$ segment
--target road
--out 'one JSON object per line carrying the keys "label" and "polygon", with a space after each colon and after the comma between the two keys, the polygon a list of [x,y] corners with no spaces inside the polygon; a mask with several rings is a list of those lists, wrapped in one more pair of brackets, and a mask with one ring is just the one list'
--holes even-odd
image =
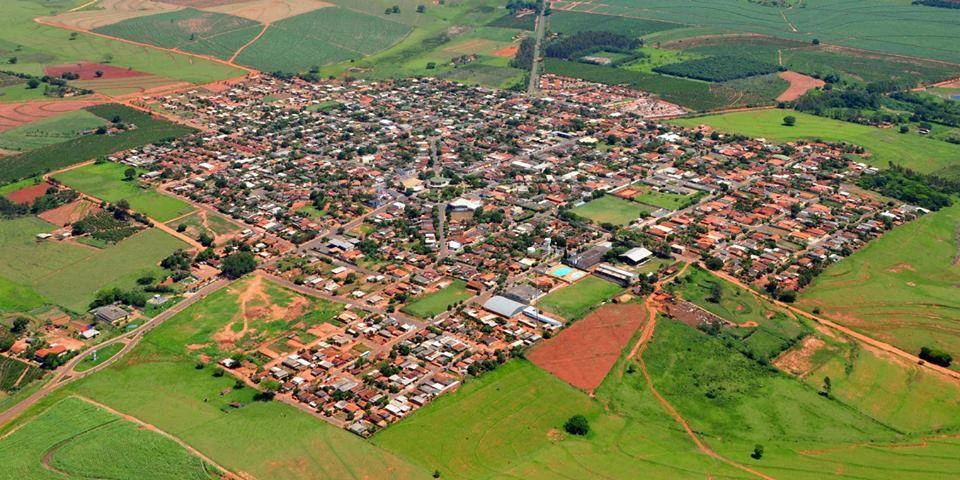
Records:
{"label": "road", "polygon": [[[38,390],[6,411],[0,413],[0,427],[4,426],[42,399],[66,385],[100,371],[111,365],[131,351],[142,339],[145,334],[168,319],[181,312],[190,306],[233,282],[221,279],[212,283],[158,315],[148,320],[142,325],[130,332],[90,347],[82,352],[55,371],[52,378]],[[82,372],[72,371],[84,358],[95,350],[100,350],[115,343],[123,343],[124,347],[110,358],[98,365]]]}
{"label": "road", "polygon": [[544,14],[547,8],[549,8],[549,2],[545,2],[538,14],[535,24],[535,43],[528,84],[527,93],[532,95],[539,91],[539,65],[541,62],[541,55],[542,43],[546,28],[547,18]]}

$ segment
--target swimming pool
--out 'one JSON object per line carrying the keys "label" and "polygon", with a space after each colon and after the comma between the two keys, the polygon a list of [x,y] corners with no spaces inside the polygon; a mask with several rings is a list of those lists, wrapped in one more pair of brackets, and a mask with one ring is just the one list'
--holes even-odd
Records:
{"label": "swimming pool", "polygon": [[574,270],[570,267],[566,266],[559,266],[550,272],[550,274],[556,277],[561,278],[566,276]]}

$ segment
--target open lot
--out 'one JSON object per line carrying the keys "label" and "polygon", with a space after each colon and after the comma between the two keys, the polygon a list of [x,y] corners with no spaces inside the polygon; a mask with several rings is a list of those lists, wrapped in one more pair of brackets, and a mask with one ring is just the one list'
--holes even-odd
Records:
{"label": "open lot", "polygon": [[131,479],[145,478],[178,480],[220,478],[220,471],[189,452],[175,441],[159,433],[135,424],[77,398],[70,397],[56,403],[7,436],[0,439],[0,461],[4,466],[4,474],[10,478],[50,479],[73,478],[97,478]]}
{"label": "open lot", "polygon": [[128,201],[132,209],[162,222],[168,221],[191,212],[193,207],[179,199],[158,193],[150,187],[141,187],[137,180],[125,180],[124,173],[128,166],[110,162],[87,165],[57,174],[53,178],[69,187],[99,199],[114,203],[124,200]]}
{"label": "open lot", "polygon": [[649,209],[637,203],[626,200],[610,195],[605,195],[601,197],[590,201],[580,206],[573,208],[571,212],[579,216],[598,224],[610,223],[616,225],[626,225],[641,217],[642,214],[649,213]]}
{"label": "open lot", "polygon": [[649,190],[635,196],[633,199],[638,202],[657,207],[673,210],[682,209],[696,201],[701,196],[697,194],[684,195],[673,193]]}
{"label": "open lot", "polygon": [[21,219],[0,221],[0,274],[8,280],[28,288],[52,302],[76,312],[85,312],[98,289],[112,286],[131,287],[144,272],[157,270],[159,261],[177,249],[188,247],[185,243],[157,229],[146,230],[104,249],[98,249],[72,243],[48,241],[38,242],[34,235],[52,231],[54,226],[35,217],[26,217]]}
{"label": "open lot", "polygon": [[600,385],[612,367],[621,356],[621,352],[646,318],[646,308],[640,304],[625,304],[619,305],[609,304],[601,307],[535,348],[526,357],[536,365],[572,385],[583,390],[591,391]]}
{"label": "open lot", "polygon": [[220,243],[240,230],[239,227],[226,218],[218,214],[213,213],[203,209],[199,209],[190,214],[168,222],[168,226],[172,228],[179,228],[180,225],[184,225],[186,229],[184,233],[198,240],[200,235],[205,233],[214,238],[216,243]]}
{"label": "open lot", "polygon": [[421,318],[430,318],[443,312],[450,306],[468,299],[473,296],[472,292],[466,288],[466,283],[461,280],[454,280],[451,284],[435,292],[418,297],[402,308],[403,311]]}
{"label": "open lot", "polygon": [[584,278],[573,285],[556,290],[542,298],[537,305],[545,310],[557,314],[571,322],[580,319],[599,304],[608,300],[622,290],[620,286],[591,275]]}
{"label": "open lot", "polygon": [[[843,142],[863,146],[871,154],[862,158],[864,162],[884,168],[890,161],[918,171],[929,173],[952,165],[960,155],[960,146],[911,134],[901,134],[892,128],[884,129],[830,119],[788,110],[766,110],[737,112],[700,117],[695,117],[672,120],[671,123],[691,128],[701,125],[708,125],[721,132],[737,133],[778,142],[819,139],[830,142]],[[783,117],[788,115],[796,117],[796,125],[791,127],[783,125]]]}

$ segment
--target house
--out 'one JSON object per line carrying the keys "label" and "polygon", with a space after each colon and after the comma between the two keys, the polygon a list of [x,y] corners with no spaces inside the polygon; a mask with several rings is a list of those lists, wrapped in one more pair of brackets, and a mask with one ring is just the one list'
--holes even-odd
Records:
{"label": "house", "polygon": [[91,312],[96,320],[107,323],[113,324],[121,322],[126,320],[130,317],[130,313],[117,305],[107,305],[102,307],[94,308]]}

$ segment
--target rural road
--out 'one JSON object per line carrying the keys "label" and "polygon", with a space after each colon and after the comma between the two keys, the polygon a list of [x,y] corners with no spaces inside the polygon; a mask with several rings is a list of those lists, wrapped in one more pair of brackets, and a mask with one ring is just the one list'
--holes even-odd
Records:
{"label": "rural road", "polygon": [[[53,377],[38,390],[6,411],[0,413],[0,427],[6,425],[39,401],[62,387],[76,380],[83,378],[106,368],[131,351],[142,339],[144,334],[190,306],[233,282],[222,279],[211,283],[194,294],[161,313],[130,332],[93,346],[82,352],[55,371]],[[94,350],[99,350],[116,343],[123,343],[124,347],[110,358],[98,365],[82,372],[74,372],[73,369],[88,355]]]}
{"label": "rural road", "polygon": [[539,67],[541,54],[542,42],[545,33],[547,18],[544,14],[549,2],[546,2],[542,9],[538,12],[535,24],[535,43],[528,84],[527,94],[536,94],[539,89]]}

